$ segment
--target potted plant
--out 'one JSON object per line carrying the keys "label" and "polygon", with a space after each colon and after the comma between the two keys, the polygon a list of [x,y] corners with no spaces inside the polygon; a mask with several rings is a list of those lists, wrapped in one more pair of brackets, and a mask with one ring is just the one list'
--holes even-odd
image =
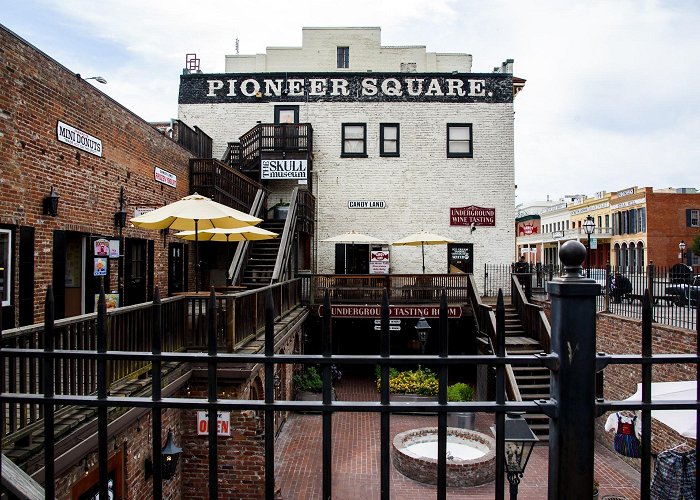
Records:
{"label": "potted plant", "polygon": [[[297,400],[304,401],[317,401],[322,400],[323,382],[321,376],[316,367],[310,366],[298,373],[294,374],[292,378],[295,390]],[[341,372],[334,365],[331,366],[332,376],[333,380],[339,380],[341,376]],[[335,400],[335,393],[332,387],[332,399]]]}
{"label": "potted plant", "polygon": [[[474,387],[465,383],[460,382],[448,386],[447,391],[447,397],[449,402],[464,402],[473,401],[475,393]],[[449,412],[447,418],[447,425],[450,427],[455,427],[472,430],[474,429],[475,419],[475,412]]]}
{"label": "potted plant", "polygon": [[[389,380],[390,401],[412,402],[425,401],[436,401],[438,390],[438,379],[434,372],[426,368],[419,368],[415,370],[411,370],[399,371],[390,367]],[[376,381],[377,389],[381,391],[381,381],[378,368]]]}

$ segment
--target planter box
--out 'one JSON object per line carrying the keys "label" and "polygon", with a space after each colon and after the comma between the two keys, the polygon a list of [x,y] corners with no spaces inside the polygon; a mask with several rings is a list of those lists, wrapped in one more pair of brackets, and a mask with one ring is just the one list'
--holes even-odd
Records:
{"label": "planter box", "polygon": [[[390,403],[403,403],[406,407],[406,411],[399,410],[394,413],[415,413],[410,411],[412,404],[418,403],[435,402],[438,400],[437,396],[424,396],[412,394],[398,394],[390,393],[389,398]],[[421,412],[420,414],[426,415],[432,413],[425,413]]]}
{"label": "planter box", "polygon": [[[295,400],[300,401],[322,401],[322,393],[317,393],[305,391],[297,391]],[[335,394],[335,390],[333,388],[331,396],[331,400],[334,401],[336,400]]]}

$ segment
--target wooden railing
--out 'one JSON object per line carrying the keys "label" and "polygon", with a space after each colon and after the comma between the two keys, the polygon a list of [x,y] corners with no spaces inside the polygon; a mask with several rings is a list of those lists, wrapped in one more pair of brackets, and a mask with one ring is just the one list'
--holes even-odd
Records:
{"label": "wooden railing", "polygon": [[[219,349],[234,352],[264,329],[264,310],[267,293],[272,290],[276,318],[285,315],[301,303],[301,278],[233,295],[217,295],[217,341]],[[162,352],[193,351],[206,351],[208,293],[199,293],[162,299]],[[149,302],[107,311],[107,350],[112,351],[151,352],[153,302]],[[97,362],[77,355],[72,357],[70,353],[55,358],[54,390],[56,395],[74,395],[83,396],[95,393],[97,389]],[[0,392],[31,394],[43,394],[43,364],[40,359],[11,354],[5,350],[0,359]],[[54,351],[96,350],[97,312],[54,321]],[[4,405],[4,436],[21,437],[44,416],[39,404],[12,402]],[[45,329],[43,323],[2,331],[1,348],[42,349]],[[148,372],[151,363],[126,359],[107,362],[107,387]]]}
{"label": "wooden railing", "polygon": [[[312,149],[312,124],[305,123],[303,124],[259,124],[240,137],[240,169],[245,172],[250,171],[257,171],[260,167],[259,162],[263,153],[310,153]],[[235,151],[230,147],[231,153]]]}
{"label": "wooden railing", "polygon": [[520,283],[517,276],[513,274],[511,286],[511,304],[516,308],[521,322],[525,330],[533,339],[538,340],[544,352],[551,353],[551,327],[542,307],[531,303],[527,299],[525,291]]}
{"label": "wooden railing", "polygon": [[265,189],[262,185],[254,181],[247,176],[214,159],[190,159],[190,190],[248,214],[257,194],[260,189]]}
{"label": "wooden railing", "polygon": [[[478,332],[487,339],[491,353],[496,353],[495,346],[497,341],[496,336],[496,316],[491,306],[482,303],[480,294],[477,288],[475,278],[470,273],[468,284],[468,296],[474,315]],[[522,397],[519,390],[512,367],[510,364],[505,365],[505,385],[507,398],[511,401],[522,401]]]}
{"label": "wooden railing", "polygon": [[177,120],[173,120],[173,139],[180,145],[191,152],[195,157],[202,158],[212,158],[212,138],[196,126],[192,129],[183,122]]}
{"label": "wooden railing", "polygon": [[363,303],[368,301],[377,302],[381,301],[385,289],[391,303],[415,303],[438,302],[442,292],[446,292],[448,303],[466,303],[468,299],[467,289],[470,274],[434,274],[404,275],[392,274],[390,275],[315,275],[313,290],[312,301],[317,303],[322,301],[327,289],[332,300],[350,303],[358,302]]}

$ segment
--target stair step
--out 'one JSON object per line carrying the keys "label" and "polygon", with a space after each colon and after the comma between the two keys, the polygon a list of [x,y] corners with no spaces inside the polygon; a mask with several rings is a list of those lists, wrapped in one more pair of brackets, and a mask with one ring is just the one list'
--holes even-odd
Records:
{"label": "stair step", "polygon": [[521,393],[525,390],[536,390],[545,389],[549,390],[551,388],[550,384],[521,384],[519,379],[516,376],[516,381],[519,382],[518,385],[519,388]]}
{"label": "stair step", "polygon": [[516,374],[516,379],[520,381],[537,380],[547,380],[551,379],[549,374],[545,375],[534,375]]}

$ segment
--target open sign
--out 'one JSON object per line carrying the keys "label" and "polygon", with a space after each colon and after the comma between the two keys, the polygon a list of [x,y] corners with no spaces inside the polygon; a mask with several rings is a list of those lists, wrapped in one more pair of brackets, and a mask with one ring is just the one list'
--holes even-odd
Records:
{"label": "open sign", "polygon": [[[217,412],[217,436],[231,436],[230,416],[230,412]],[[197,411],[197,435],[208,435],[208,412],[204,411]]]}

